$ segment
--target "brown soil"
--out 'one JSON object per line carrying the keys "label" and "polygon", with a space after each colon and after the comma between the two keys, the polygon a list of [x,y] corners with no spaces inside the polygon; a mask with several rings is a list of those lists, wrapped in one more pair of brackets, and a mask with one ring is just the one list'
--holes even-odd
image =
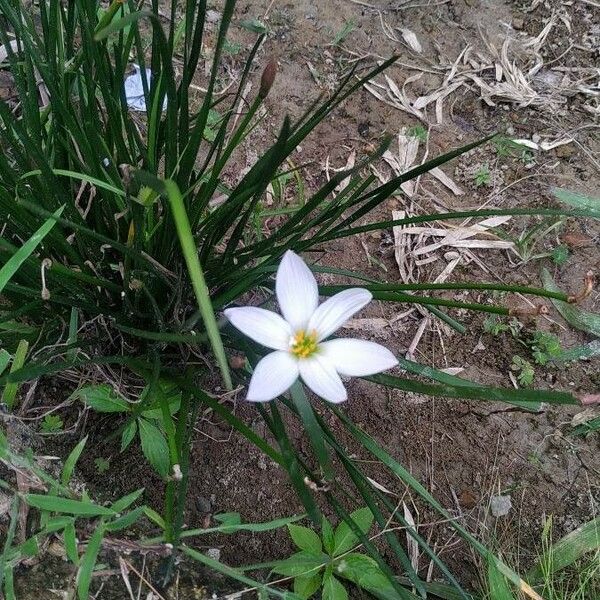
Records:
{"label": "brown soil", "polygon": [[[534,415],[495,404],[439,400],[388,390],[358,380],[350,384],[350,398],[344,410],[431,490],[439,501],[510,562],[526,568],[537,554],[544,518],[554,514],[556,537],[568,532],[597,514],[600,502],[598,436],[585,439],[566,436],[575,408],[551,408]],[[390,26],[411,28],[421,42],[425,59],[454,61],[467,43],[483,49],[479,28],[493,36],[505,34],[509,23],[535,37],[555,9],[571,16],[572,34],[560,23],[542,52],[544,59],[565,67],[588,67],[598,60],[598,53],[575,47],[561,57],[572,42],[578,44],[598,22],[599,11],[584,3],[548,2],[529,13],[521,1],[457,0],[410,8],[411,3],[374,0],[363,3],[349,0],[276,2],[265,0],[239,1],[236,19],[259,18],[271,31],[261,54],[261,62],[275,56],[280,64],[277,79],[268,100],[268,128],[255,134],[238,157],[240,169],[256,160],[257,149],[272,139],[285,114],[299,115],[318,94],[333,87],[353,56],[385,57],[397,53],[400,59],[388,74],[399,83],[415,72],[405,65],[424,62],[405,46],[384,36],[382,20]],[[535,153],[529,165],[516,158],[499,158],[491,144],[443,168],[467,193],[456,197],[427,177],[422,184],[441,205],[453,209],[490,205],[501,207],[554,205],[549,187],[555,184],[591,195],[599,189],[600,140],[591,115],[582,110],[582,98],[576,94],[554,112],[508,104],[485,106],[475,89],[462,88],[446,100],[444,124],[431,127],[428,150],[431,157],[493,131],[512,131],[514,137],[573,135],[575,142],[551,151]],[[303,512],[284,471],[210,414],[200,421],[194,445],[186,525],[201,528],[207,512],[238,511],[246,522],[261,521]],[[309,189],[323,180],[326,158],[335,167],[343,166],[352,149],[360,156],[385,133],[397,134],[401,127],[419,125],[416,119],[360,90],[292,157],[298,163],[313,161],[305,180]],[[463,367],[462,376],[491,385],[510,386],[509,374],[513,354],[528,354],[509,334],[496,337],[483,333],[481,317],[452,313],[469,327],[464,337],[430,323],[417,349],[416,360],[438,368]],[[115,427],[111,419],[96,419],[88,429],[90,454],[82,462],[79,476],[107,499],[137,487],[146,487],[144,501],[160,510],[163,484],[135,451],[123,455],[100,443]],[[383,281],[399,282],[398,270],[383,234],[329,244],[318,259],[327,264],[354,269]],[[204,546],[220,548],[222,561],[237,566],[285,557],[292,549],[284,530],[269,534],[243,535],[207,540]],[[477,586],[477,569],[469,550],[446,526],[429,526],[437,517],[405,496],[421,530],[468,588]],[[539,259],[514,267],[504,251],[474,250],[487,272],[475,263],[455,269],[452,280],[494,280],[539,286]],[[562,289],[579,290],[584,272],[600,267],[599,224],[568,221],[565,230],[585,235],[592,243],[575,249],[561,268],[544,259]],[[539,387],[597,393],[599,359],[563,367],[538,368],[535,382]],[[415,312],[386,330],[378,339],[398,352],[406,352],[421,322],[420,314]],[[590,340],[585,334],[571,329],[553,312],[551,321],[541,320],[536,326],[555,332],[566,349]],[[223,589],[224,583],[186,566],[187,579],[192,582],[180,598],[194,597],[191,588]],[[263,435],[267,434],[256,409],[238,399],[235,414]],[[511,494],[513,507],[507,517],[493,518],[488,511],[491,495]],[[118,575],[108,579],[98,598],[129,598]],[[405,489],[374,464],[369,475],[402,497]],[[472,166],[488,164],[493,175],[491,187],[474,185]],[[447,263],[442,259],[422,268],[419,279],[431,282]],[[396,308],[373,305],[360,317],[392,316]],[[391,210],[403,208],[403,199],[391,198],[375,217],[390,218]],[[111,469],[104,475],[96,474],[94,456],[111,456]],[[329,44],[350,20],[356,25],[339,48]],[[510,225],[515,236],[536,221],[516,218]],[[599,312],[600,297],[596,290],[585,302],[585,310]],[[362,459],[369,459],[365,451],[351,444],[332,422],[342,441]],[[289,424],[301,447],[309,457],[311,448],[295,425]],[[437,208],[425,194],[414,201],[420,211]],[[433,86],[435,77],[426,75],[416,92],[421,95]],[[238,28],[232,37],[244,44],[251,36]],[[446,296],[486,302],[490,295]],[[421,555],[419,565],[424,576],[430,561]],[[39,581],[31,570],[20,581]],[[539,251],[554,245],[550,235]],[[386,270],[369,260],[365,248]],[[71,448],[80,433],[65,443]],[[40,600],[57,596],[37,593]],[[319,86],[307,65],[314,67]],[[232,56],[233,67],[242,59]],[[39,577],[47,577],[47,566]]]}

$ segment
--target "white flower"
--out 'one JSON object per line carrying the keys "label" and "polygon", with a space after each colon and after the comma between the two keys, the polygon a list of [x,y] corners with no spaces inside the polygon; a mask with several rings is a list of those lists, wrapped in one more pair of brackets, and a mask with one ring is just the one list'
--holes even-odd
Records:
{"label": "white flower", "polygon": [[348,398],[340,376],[365,376],[381,372],[396,366],[398,362],[392,353],[381,345],[363,340],[343,338],[324,341],[373,298],[368,290],[357,288],[347,289],[331,297],[319,306],[317,282],[309,269],[300,257],[291,251],[287,251],[278,268],[276,278],[276,294],[283,318],[276,313],[257,307],[230,308],[224,312],[233,326],[255,341],[275,351],[265,356],[256,366],[249,385],[247,401],[265,402],[275,398],[289,389],[299,376],[314,393],[332,403],[340,403]]}

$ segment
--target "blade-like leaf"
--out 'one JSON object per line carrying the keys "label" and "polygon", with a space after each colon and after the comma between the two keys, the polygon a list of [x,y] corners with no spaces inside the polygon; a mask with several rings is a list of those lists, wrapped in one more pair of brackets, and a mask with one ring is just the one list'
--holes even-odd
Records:
{"label": "blade-like leaf", "polygon": [[23,498],[27,504],[36,508],[47,511],[84,516],[111,516],[117,514],[112,509],[96,505],[90,502],[86,502],[74,500],[57,496],[38,494],[24,494]]}
{"label": "blade-like leaf", "polygon": [[549,576],[571,565],[585,554],[589,552],[597,552],[600,548],[600,516],[581,526],[575,530],[563,537],[550,548],[549,552],[553,558],[549,565],[545,565],[543,570],[540,564],[535,565],[528,574],[528,578],[534,581],[538,581],[544,576]]}
{"label": "blade-like leaf", "polygon": [[[7,283],[17,271],[20,267],[34,251],[48,233],[49,233],[56,223],[56,219],[48,219],[0,269],[0,291],[1,293]],[[58,217],[63,213],[63,206],[54,213],[54,217]]]}
{"label": "blade-like leaf", "polygon": [[65,461],[63,469],[61,475],[61,481],[63,485],[67,486],[71,479],[73,471],[78,460],[83,450],[88,438],[86,436],[76,445],[69,455]]}

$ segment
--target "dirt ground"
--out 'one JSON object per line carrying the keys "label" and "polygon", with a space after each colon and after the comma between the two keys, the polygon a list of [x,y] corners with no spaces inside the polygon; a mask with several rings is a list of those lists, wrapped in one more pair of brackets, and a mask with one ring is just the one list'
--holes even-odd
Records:
{"label": "dirt ground", "polygon": [[[354,151],[358,160],[387,133],[397,136],[403,127],[423,127],[428,139],[421,143],[416,163],[493,132],[536,143],[573,140],[553,148],[503,156],[492,143],[442,167],[463,193],[459,196],[431,176],[423,177],[410,200],[405,194],[390,198],[370,220],[389,219],[394,209],[415,213],[483,207],[555,206],[550,187],[557,186],[597,196],[600,185],[600,129],[593,96],[582,90],[598,84],[600,57],[600,9],[591,2],[463,0],[432,2],[333,0],[326,1],[239,0],[235,20],[260,19],[270,30],[258,62],[276,58],[280,69],[267,103],[267,127],[254,134],[237,158],[240,169],[254,161],[263,145],[273,137],[285,114],[298,116],[319,93],[331,91],[351,62],[361,57],[370,64],[396,53],[398,61],[387,73],[410,100],[437,91],[465,48],[471,47],[472,71],[491,86],[498,72],[477,70],[508,37],[515,38],[509,61],[525,65],[529,51],[520,48],[552,22],[552,29],[537,51],[544,64],[529,80],[539,96],[532,104],[492,97],[493,106],[483,101],[479,84],[471,79],[444,97],[437,122],[435,102],[424,108],[422,118],[387,103],[363,88],[317,130],[292,158],[297,164],[311,162],[304,177],[307,191],[324,181],[329,169],[343,167]],[[494,404],[435,400],[354,381],[345,408],[350,416],[432,490],[440,502],[517,568],[526,568],[538,554],[544,518],[553,514],[557,538],[597,515],[600,505],[599,435],[582,438],[568,436],[571,420],[581,409],[559,407],[532,414]],[[210,415],[199,421],[193,452],[186,525],[201,528],[206,512],[239,511],[245,521],[262,521],[303,511],[283,471]],[[416,311],[395,320],[404,308],[373,305],[362,313],[355,327],[402,354],[410,350],[417,361],[490,385],[510,386],[512,356],[528,354],[509,334],[494,336],[483,331],[483,317],[453,311],[469,330],[462,336]],[[408,262],[417,281],[431,282],[459,255],[448,281],[480,280],[540,286],[540,265],[548,267],[561,289],[577,292],[588,269],[600,271],[599,224],[569,220],[559,234],[571,249],[567,261],[559,267],[546,257],[523,262],[513,252],[497,249],[440,249],[430,263]],[[96,448],[97,456],[112,455],[109,474],[98,475],[91,454],[82,465],[81,476],[94,490],[146,488],[145,502],[160,508],[162,483],[134,452],[122,456],[99,442],[114,428],[108,419],[93,421],[88,448]],[[328,244],[316,258],[323,264],[351,268],[383,281],[401,282],[391,231]],[[407,495],[403,498],[411,508],[418,527],[467,587],[477,588],[477,569],[469,549]],[[235,566],[285,557],[292,549],[283,530],[274,534],[241,535],[210,540],[205,547],[219,548],[222,560]],[[535,385],[546,388],[598,393],[600,359],[559,367],[537,367]],[[581,345],[592,338],[571,328],[552,309],[548,318],[525,322],[526,332],[537,328],[557,334],[564,349]],[[492,495],[511,495],[512,509],[506,517],[492,517],[489,508]],[[237,399],[237,415],[265,435],[257,410]],[[370,476],[402,497],[405,488],[375,465]],[[112,578],[97,598],[129,598],[118,576]],[[534,219],[514,218],[506,227],[515,238],[536,223]],[[223,584],[192,570],[187,577],[210,592]],[[447,298],[489,303],[490,293],[444,293]],[[543,238],[533,254],[548,251],[558,243],[556,231]],[[600,313],[600,295],[596,289],[584,304],[586,311]],[[231,40],[244,44],[252,39],[249,32],[234,27]],[[241,66],[243,54],[229,56],[231,74]],[[48,576],[48,567],[37,567],[23,579]],[[388,161],[376,167],[384,179],[393,173]],[[475,177],[487,167],[490,180],[477,186]],[[424,577],[430,562],[422,555],[418,564]],[[374,331],[375,318],[388,320],[389,325]],[[504,299],[513,305],[527,306],[516,296]],[[346,27],[350,31],[337,45],[331,44]],[[309,444],[297,433],[300,445],[310,455]],[[343,440],[362,460],[364,451]],[[423,333],[415,347],[410,348],[420,327]],[[284,200],[294,202],[293,185]],[[396,141],[390,151],[399,153]]]}

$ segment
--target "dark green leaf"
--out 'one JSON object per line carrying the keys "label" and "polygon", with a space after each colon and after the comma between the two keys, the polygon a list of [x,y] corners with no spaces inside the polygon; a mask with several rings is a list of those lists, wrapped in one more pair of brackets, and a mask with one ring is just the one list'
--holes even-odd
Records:
{"label": "dark green leaf", "polygon": [[74,523],[72,522],[65,527],[63,533],[63,537],[65,549],[66,554],[70,561],[77,567],[79,563],[79,558],[76,534]]}

